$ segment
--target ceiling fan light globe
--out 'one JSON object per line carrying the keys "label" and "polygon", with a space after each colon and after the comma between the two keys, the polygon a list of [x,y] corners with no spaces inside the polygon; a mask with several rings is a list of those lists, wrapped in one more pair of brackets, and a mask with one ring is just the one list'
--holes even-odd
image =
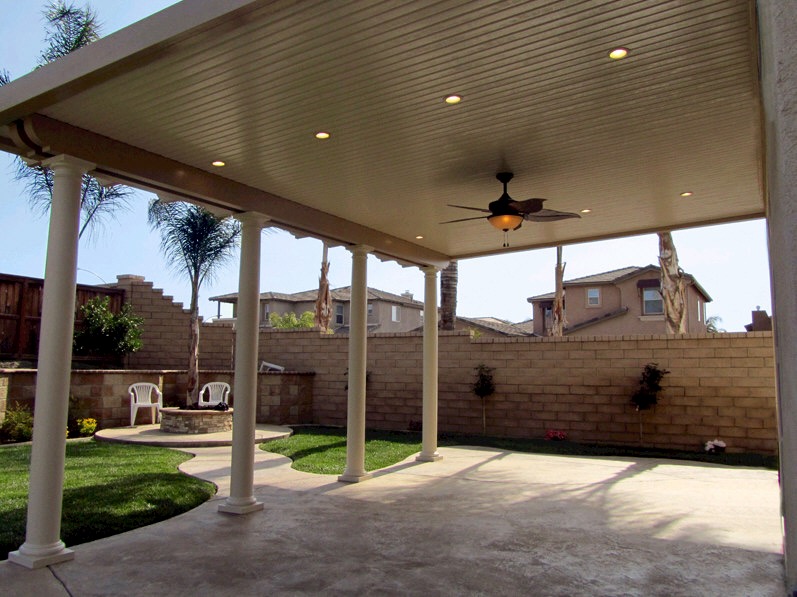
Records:
{"label": "ceiling fan light globe", "polygon": [[505,232],[510,230],[514,230],[522,224],[523,220],[523,216],[516,214],[499,214],[490,216],[487,218],[490,224],[497,229]]}

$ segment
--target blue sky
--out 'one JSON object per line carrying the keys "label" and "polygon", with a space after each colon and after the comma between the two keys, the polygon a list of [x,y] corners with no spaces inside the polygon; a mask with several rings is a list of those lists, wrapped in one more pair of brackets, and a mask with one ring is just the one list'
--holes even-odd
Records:
{"label": "blue sky", "polygon": [[[722,327],[730,331],[742,331],[756,305],[771,313],[769,271],[764,220],[746,222],[673,232],[682,268],[693,275],[715,300],[707,306],[708,314],[723,317]],[[117,222],[111,221],[93,238],[80,241],[78,281],[86,285],[115,280],[117,274],[141,274],[174,298],[188,305],[191,290],[180,276],[167,269],[159,252],[159,237],[150,231],[146,223],[146,205],[150,195],[137,191],[129,212],[119,213]],[[554,248],[459,262],[458,314],[465,316],[494,316],[513,321],[528,319],[532,312],[525,298],[553,290]],[[43,276],[47,236],[47,217],[31,211],[22,187],[13,181],[13,157],[0,152],[0,272],[39,277]],[[261,290],[295,292],[317,287],[322,243],[311,239],[296,240],[288,234],[277,230],[264,234],[261,273]],[[564,247],[565,280],[628,266],[656,263],[658,244],[655,234]],[[43,44],[42,1],[16,2],[13,10],[0,23],[0,67],[9,71],[13,80],[32,70]],[[123,3],[116,0],[94,0],[91,4],[99,14],[104,36],[175,3],[169,0],[137,0]],[[423,276],[417,268],[409,268],[369,259],[368,284],[397,294],[408,290],[423,299]],[[201,289],[200,310],[207,317],[215,315],[217,305],[207,300],[210,296],[238,291],[237,257],[210,283]],[[330,280],[333,287],[350,285],[350,254],[342,248],[330,250]]]}

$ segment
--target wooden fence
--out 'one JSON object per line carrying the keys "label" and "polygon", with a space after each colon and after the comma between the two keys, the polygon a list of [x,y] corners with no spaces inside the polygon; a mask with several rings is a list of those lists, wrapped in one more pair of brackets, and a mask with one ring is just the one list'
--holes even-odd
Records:
{"label": "wooden fence", "polygon": [[[0,274],[0,358],[23,359],[37,359],[41,319],[43,283],[42,279]],[[125,295],[124,290],[96,286],[78,285],[76,293],[76,328],[81,324],[80,307],[86,304],[89,300],[98,296],[110,296],[110,310],[118,314],[124,302]]]}

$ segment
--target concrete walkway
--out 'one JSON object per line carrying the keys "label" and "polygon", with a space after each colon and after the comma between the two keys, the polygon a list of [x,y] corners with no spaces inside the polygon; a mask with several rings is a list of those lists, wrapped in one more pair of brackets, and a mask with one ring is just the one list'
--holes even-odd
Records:
{"label": "concrete walkway", "polygon": [[192,511],[162,523],[75,547],[76,560],[34,571],[0,562],[0,594],[19,596],[155,596],[364,595],[703,596],[780,595],[784,594],[777,476],[776,472],[651,459],[583,458],[520,454],[482,448],[441,448],[442,462],[420,464],[411,459],[377,473],[371,481],[346,486],[333,477],[296,472],[286,458],[256,449],[256,494],[266,504],[265,511],[241,517],[219,514],[215,508],[228,492],[230,447],[192,448],[197,457],[181,465],[185,471],[218,484],[219,496]]}

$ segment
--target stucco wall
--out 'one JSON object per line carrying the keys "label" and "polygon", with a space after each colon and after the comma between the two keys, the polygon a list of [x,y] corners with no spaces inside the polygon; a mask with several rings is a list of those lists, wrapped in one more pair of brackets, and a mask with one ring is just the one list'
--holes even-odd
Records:
{"label": "stucco wall", "polygon": [[[583,328],[567,332],[568,336],[591,337],[611,334],[618,336],[637,334],[665,334],[665,321],[663,315],[643,315],[641,291],[637,286],[638,280],[658,279],[658,273],[649,271],[614,284],[602,284],[567,286],[566,291],[566,318],[569,328],[592,319],[613,312],[625,307],[629,310],[625,313]],[[703,298],[693,285],[689,284],[686,290],[686,328],[688,333],[705,333],[705,322],[698,320],[698,300]],[[545,335],[543,311],[538,304],[533,307],[534,332],[539,335]],[[590,287],[600,289],[600,306],[587,306],[587,291]]]}
{"label": "stucco wall", "polygon": [[[91,417],[97,419],[99,428],[126,426],[130,424],[130,402],[128,389],[131,384],[141,382],[155,383],[162,389],[165,406],[185,404],[187,375],[185,371],[169,370],[78,370],[72,372],[70,390],[70,415],[77,417]],[[312,414],[313,373],[286,372],[282,373],[259,373],[258,378],[257,422],[285,424],[310,423]],[[14,369],[0,369],[0,422],[5,414],[5,404],[22,406],[33,412],[35,404],[36,370]],[[223,381],[233,385],[230,402],[234,406],[233,372],[228,370],[205,370],[200,372],[200,384],[216,381]],[[136,424],[149,424],[151,420],[150,410],[142,409],[137,413]]]}

